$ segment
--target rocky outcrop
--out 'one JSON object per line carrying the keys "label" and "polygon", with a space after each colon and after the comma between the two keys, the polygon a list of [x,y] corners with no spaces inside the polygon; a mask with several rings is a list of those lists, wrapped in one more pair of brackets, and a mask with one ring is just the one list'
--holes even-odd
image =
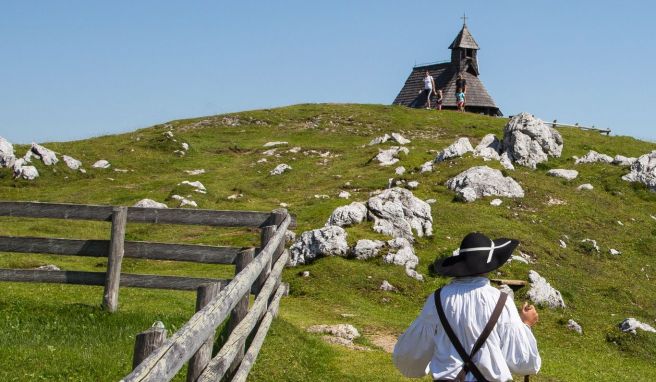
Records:
{"label": "rocky outcrop", "polygon": [[644,184],[653,191],[656,191],[656,149],[650,153],[640,156],[631,166],[630,173],[622,177],[623,180],[631,182],[639,182]]}
{"label": "rocky outcrop", "polygon": [[640,330],[648,332],[656,333],[656,329],[648,324],[640,322],[634,318],[627,318],[621,322],[618,326],[621,331],[627,333],[637,334],[637,330]]}
{"label": "rocky outcrop", "polygon": [[562,169],[552,169],[547,172],[547,175],[563,178],[567,180],[573,180],[577,178],[578,176],[578,171],[574,170]]}
{"label": "rocky outcrop", "polygon": [[531,286],[527,295],[534,303],[551,308],[564,308],[565,304],[560,292],[551,286],[546,280],[535,271],[531,270],[529,273],[529,279]]}
{"label": "rocky outcrop", "polygon": [[287,171],[291,170],[293,168],[285,163],[277,165],[273,170],[270,171],[270,175],[276,176],[274,175],[280,175]]}
{"label": "rocky outcrop", "polygon": [[559,132],[553,128],[548,126],[542,121],[529,114],[524,112],[517,115],[509,121],[504,130],[504,136],[502,146],[502,150],[508,153],[509,158],[514,162],[521,165],[535,169],[537,164],[547,161],[549,156],[556,157],[560,157],[562,152],[563,144],[563,140]]}
{"label": "rocky outcrop", "polygon": [[48,166],[57,164],[59,160],[56,155],[55,152],[35,143],[32,143],[31,150],[34,155],[38,158],[41,159],[44,164]]}
{"label": "rocky outcrop", "polygon": [[631,166],[637,159],[638,158],[631,157],[627,157],[617,154],[613,159],[612,164],[620,166]]}
{"label": "rocky outcrop", "polygon": [[157,202],[151,199],[146,198],[139,201],[133,205],[133,207],[144,208],[148,208],[165,209],[169,207],[166,204]]}
{"label": "rocky outcrop", "polygon": [[327,221],[326,226],[337,226],[341,227],[354,225],[363,222],[367,216],[367,208],[364,203],[354,202],[348,205],[339,207],[335,209]]}
{"label": "rocky outcrop", "polygon": [[446,182],[446,186],[450,189],[456,192],[459,198],[464,201],[469,202],[475,201],[476,199],[488,196],[498,196],[514,198],[520,198],[524,197],[524,192],[522,188],[516,181],[509,177],[504,177],[501,171],[485,166],[477,166],[469,169],[450,179]]}
{"label": "rocky outcrop", "polygon": [[474,156],[483,158],[486,160],[500,160],[500,153],[501,143],[494,134],[488,134],[483,137],[481,141],[474,150]]}
{"label": "rocky outcrop", "polygon": [[288,265],[293,266],[308,263],[319,257],[328,256],[346,256],[349,252],[349,248],[346,240],[347,234],[342,227],[334,226],[327,226],[322,228],[304,232],[300,236],[289,249],[290,257]]}
{"label": "rocky outcrop", "polygon": [[473,152],[474,150],[468,138],[464,137],[458,139],[452,144],[446,148],[439,152],[435,159],[435,163],[440,162],[457,157],[461,157],[463,155],[468,152]]}
{"label": "rocky outcrop", "polygon": [[613,163],[614,158],[610,156],[605,154],[601,154],[593,150],[591,150],[581,158],[576,159],[575,164],[587,163]]}
{"label": "rocky outcrop", "polygon": [[388,241],[387,244],[390,248],[389,253],[383,257],[384,263],[399,265],[404,267],[406,275],[420,281],[424,280],[423,276],[416,271],[416,268],[419,262],[419,258],[415,254],[414,249],[411,244],[407,239],[399,237]]}
{"label": "rocky outcrop", "polygon": [[369,212],[369,216],[374,222],[374,231],[394,237],[402,237],[410,240],[414,240],[413,231],[415,231],[419,237],[432,235],[432,218],[430,205],[422,200],[415,197],[411,191],[398,187],[385,190],[379,194],[372,197],[368,200],[367,205]]}
{"label": "rocky outcrop", "polygon": [[362,239],[357,241],[357,242],[353,249],[352,253],[355,258],[359,260],[366,260],[378,256],[381,249],[385,244],[383,241],[377,240]]}
{"label": "rocky outcrop", "polygon": [[16,159],[14,152],[13,145],[9,141],[2,137],[0,137],[0,167],[12,167]]}
{"label": "rocky outcrop", "polygon": [[507,152],[505,152],[500,155],[500,163],[505,169],[509,170],[513,170],[515,169],[509,156]]}
{"label": "rocky outcrop", "polygon": [[39,175],[38,171],[35,166],[28,165],[24,165],[25,161],[23,158],[19,158],[14,162],[13,169],[13,174],[14,178],[22,178],[26,180],[33,180],[40,176]]}
{"label": "rocky outcrop", "polygon": [[405,147],[394,146],[385,150],[379,150],[379,152],[374,159],[379,162],[380,166],[387,166],[392,165],[396,163],[400,160],[399,157],[401,153],[407,154],[409,153],[409,149]]}

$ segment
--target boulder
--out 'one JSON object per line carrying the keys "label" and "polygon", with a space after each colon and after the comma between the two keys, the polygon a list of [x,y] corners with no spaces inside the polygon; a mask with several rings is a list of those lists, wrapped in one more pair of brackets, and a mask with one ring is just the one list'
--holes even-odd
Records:
{"label": "boulder", "polygon": [[643,323],[639,321],[634,318],[627,318],[618,325],[620,330],[623,332],[627,332],[629,333],[636,334],[638,330],[649,332],[656,333],[656,329],[648,324]]}
{"label": "boulder", "polygon": [[546,306],[550,308],[564,308],[565,304],[560,292],[552,287],[546,280],[536,272],[530,269],[529,274],[529,280],[531,285],[527,295],[534,303]]}
{"label": "boulder", "polygon": [[107,160],[97,160],[92,166],[93,168],[97,168],[106,169],[112,166],[111,165]]}
{"label": "boulder", "polygon": [[588,163],[612,163],[614,159],[610,156],[605,154],[601,154],[593,150],[591,150],[581,158],[576,159],[575,164]]}
{"label": "boulder", "polygon": [[435,163],[449,159],[461,156],[468,152],[473,152],[474,150],[468,138],[464,137],[458,139],[452,144],[440,152],[435,159]]}
{"label": "boulder", "polygon": [[374,159],[378,161],[381,166],[387,166],[392,165],[398,162],[400,154],[403,153],[407,155],[410,151],[405,147],[394,146],[386,150],[379,150],[379,152]]}
{"label": "boulder", "polygon": [[617,154],[613,159],[612,164],[622,166],[631,166],[637,159],[638,158],[631,157],[627,157]]}
{"label": "boulder", "polygon": [[9,141],[2,137],[0,137],[0,167],[12,167],[16,159],[14,151],[13,146]]}
{"label": "boulder", "polygon": [[639,182],[644,184],[653,191],[656,191],[656,149],[650,153],[640,156],[631,166],[630,173],[622,177],[623,180],[631,182]]}
{"label": "boulder", "polygon": [[395,174],[398,175],[403,175],[406,171],[405,167],[401,166],[400,166],[395,169]]}
{"label": "boulder", "polygon": [[328,256],[346,256],[349,252],[349,248],[346,240],[347,234],[342,227],[335,226],[327,226],[322,228],[304,232],[300,236],[289,249],[290,254],[290,258],[288,262],[289,267],[308,263],[319,257]]}
{"label": "boulder", "polygon": [[367,207],[362,202],[354,202],[348,205],[339,207],[335,209],[327,221],[326,226],[338,226],[340,227],[349,226],[361,223],[366,219],[367,213]]}
{"label": "boulder", "polygon": [[421,165],[420,171],[421,173],[432,172],[433,168],[433,161],[428,161]]}
{"label": "boulder", "polygon": [[500,155],[500,163],[505,169],[509,170],[513,170],[515,169],[509,156],[507,152],[505,152]]}
{"label": "boulder", "polygon": [[423,281],[424,277],[416,271],[416,267],[419,263],[419,259],[415,254],[413,247],[407,239],[400,237],[388,241],[387,244],[390,248],[390,252],[382,258],[385,263],[393,264],[402,266],[405,268],[405,272],[408,276],[416,279],[419,281]]}
{"label": "boulder", "polygon": [[32,143],[31,150],[34,155],[41,159],[44,164],[48,166],[56,164],[59,160],[56,155],[55,152],[35,143]]}
{"label": "boulder", "polygon": [[385,190],[369,199],[367,205],[369,212],[369,216],[374,222],[373,230],[377,232],[394,237],[403,237],[409,240],[414,240],[413,229],[419,237],[428,236],[432,236],[432,218],[430,205],[420,199],[416,198],[411,191],[397,187]]}
{"label": "boulder", "polygon": [[410,143],[412,142],[408,139],[404,138],[401,134],[397,133],[391,133],[391,138],[399,144],[401,145],[405,145]]}
{"label": "boulder", "polygon": [[352,252],[355,258],[359,260],[366,260],[378,256],[380,249],[386,244],[382,241],[378,240],[360,239],[362,240],[358,240]]}
{"label": "boulder", "polygon": [[287,171],[291,170],[293,168],[285,163],[277,165],[273,170],[270,171],[270,175],[280,175]]}
{"label": "boulder", "polygon": [[397,291],[397,288],[395,287],[386,280],[383,280],[379,288],[379,290],[388,291]]}
{"label": "boulder", "polygon": [[572,319],[569,319],[567,323],[567,328],[570,330],[577,332],[578,334],[582,334],[583,333],[582,328],[577,322]]}
{"label": "boulder", "polygon": [[81,167],[82,163],[78,160],[72,157],[65,155],[63,155],[63,160],[69,169],[73,170],[77,170]]}
{"label": "boulder", "polygon": [[476,147],[474,150],[474,156],[483,158],[486,160],[500,160],[500,149],[501,143],[494,134],[487,134]]}
{"label": "boulder", "polygon": [[582,184],[576,188],[578,189],[576,190],[593,190],[594,188],[591,184],[587,183],[586,184]]}
{"label": "boulder", "polygon": [[166,204],[157,202],[151,199],[146,198],[139,201],[133,205],[133,207],[144,208],[150,208],[165,209],[169,207]]}
{"label": "boulder", "polygon": [[377,137],[370,141],[369,146],[375,145],[387,142],[390,138],[391,138],[389,134],[384,134],[383,136]]}
{"label": "boulder", "polygon": [[510,120],[504,129],[504,136],[502,146],[502,150],[508,153],[509,158],[514,162],[530,168],[535,169],[537,164],[547,161],[549,156],[556,157],[560,157],[562,152],[563,144],[563,140],[559,132],[553,128],[546,125],[544,122],[528,113],[523,112],[517,115]]}
{"label": "boulder", "polygon": [[552,169],[547,172],[547,175],[563,178],[567,180],[571,180],[576,179],[578,175],[578,171],[574,170],[562,169]]}
{"label": "boulder", "polygon": [[520,198],[524,197],[524,192],[521,186],[514,180],[510,177],[504,177],[501,171],[485,166],[477,166],[469,169],[450,179],[446,182],[446,186],[457,193],[459,198],[467,202],[471,202],[479,198],[490,196],[497,196],[515,198]]}
{"label": "boulder", "polygon": [[17,165],[21,159],[20,159],[15,162],[13,167],[14,177],[17,178],[22,178],[26,180],[33,180],[40,176],[39,175],[38,170],[33,166]]}

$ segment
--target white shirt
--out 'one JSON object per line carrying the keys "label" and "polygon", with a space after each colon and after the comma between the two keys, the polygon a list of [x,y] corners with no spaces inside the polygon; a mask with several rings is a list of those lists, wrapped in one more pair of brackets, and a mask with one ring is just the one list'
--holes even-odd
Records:
{"label": "white shirt", "polygon": [[429,75],[429,76],[424,77],[424,89],[427,90],[432,90],[433,88],[432,81],[433,83],[433,77]]}
{"label": "white shirt", "polygon": [[[422,377],[431,372],[433,379],[454,379],[461,370],[463,363],[444,330],[438,316],[434,301],[434,297],[432,293],[428,298],[419,316],[400,337],[394,349],[393,360],[396,367],[407,377]],[[512,373],[520,375],[536,374],[540,370],[541,362],[536,341],[529,327],[522,322],[512,299],[508,298],[497,323],[486,342],[474,356],[472,360],[488,381],[512,381]],[[469,352],[484,328],[499,298],[500,291],[489,284],[489,279],[482,277],[456,278],[449,284],[442,288],[441,300],[448,322],[465,349]],[[466,377],[467,382],[476,378],[469,372]]]}

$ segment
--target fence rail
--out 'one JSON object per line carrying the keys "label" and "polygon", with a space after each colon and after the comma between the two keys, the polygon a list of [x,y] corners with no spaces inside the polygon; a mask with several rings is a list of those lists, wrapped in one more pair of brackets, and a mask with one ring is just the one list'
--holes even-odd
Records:
{"label": "fence rail", "polygon": [[[295,226],[294,218],[283,209],[271,212],[162,209],[28,202],[0,202],[0,216],[107,221],[111,222],[111,240],[94,240],[30,237],[0,236],[0,252],[23,253],[37,253],[72,256],[108,257],[107,272],[57,271],[30,269],[0,269],[0,281],[54,283],[104,286],[102,305],[111,312],[117,311],[119,287],[132,287],[197,291],[197,312],[175,333],[166,340],[166,329],[155,327],[137,335],[133,360],[133,371],[122,380],[127,381],[170,381],[184,365],[189,362],[187,381],[197,381],[226,379],[245,380],[259,351],[286,287],[281,281],[283,269],[289,257],[284,248],[286,230]],[[261,229],[260,248],[245,248],[134,241],[124,240],[127,222],[162,224],[204,225],[219,227],[249,227]],[[235,277],[231,280],[220,279],[121,273],[122,257],[144,259],[198,262],[212,264],[235,264]],[[216,356],[211,358],[216,329],[228,319],[226,340]],[[257,295],[249,311],[249,297],[251,293]],[[251,346],[246,350],[247,339],[252,337]]]}

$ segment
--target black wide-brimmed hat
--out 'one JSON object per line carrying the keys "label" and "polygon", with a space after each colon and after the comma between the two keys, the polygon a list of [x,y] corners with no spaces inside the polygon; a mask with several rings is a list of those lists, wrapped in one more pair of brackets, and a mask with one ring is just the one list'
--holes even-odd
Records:
{"label": "black wide-brimmed hat", "polygon": [[434,265],[434,269],[436,273],[443,276],[462,277],[477,275],[486,273],[496,269],[505,264],[510,257],[513,251],[518,246],[519,241],[512,239],[503,238],[492,240],[483,234],[477,232],[470,233],[464,237],[458,250],[454,251],[453,255],[437,260]]}

